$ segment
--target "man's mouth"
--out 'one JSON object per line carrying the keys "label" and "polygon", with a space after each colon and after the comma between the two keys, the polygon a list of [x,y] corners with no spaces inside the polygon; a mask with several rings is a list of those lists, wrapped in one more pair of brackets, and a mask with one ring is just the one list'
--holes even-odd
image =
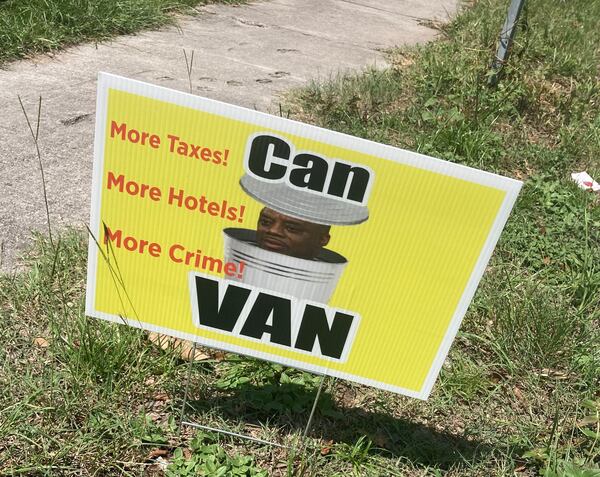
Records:
{"label": "man's mouth", "polygon": [[285,250],[287,249],[287,245],[282,241],[274,238],[269,237],[265,237],[261,242],[261,244],[265,249],[273,251],[280,251]]}

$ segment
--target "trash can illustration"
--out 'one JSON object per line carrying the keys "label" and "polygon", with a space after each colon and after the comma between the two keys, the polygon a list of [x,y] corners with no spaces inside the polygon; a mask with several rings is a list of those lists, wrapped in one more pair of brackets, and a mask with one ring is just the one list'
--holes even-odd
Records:
{"label": "trash can illustration", "polygon": [[[327,303],[333,294],[345,268],[348,264],[348,260],[340,254],[326,248],[321,248],[314,258],[309,259],[296,257],[259,247],[256,230],[241,228],[225,228],[224,232],[224,254],[226,262],[244,263],[244,272],[241,278],[234,278],[236,281],[288,295],[321,303]],[[326,226],[360,224],[368,219],[368,210],[366,206],[353,204],[292,187],[286,183],[271,183],[259,180],[247,174],[240,179],[241,188],[250,196],[269,208],[281,214],[307,222]]]}

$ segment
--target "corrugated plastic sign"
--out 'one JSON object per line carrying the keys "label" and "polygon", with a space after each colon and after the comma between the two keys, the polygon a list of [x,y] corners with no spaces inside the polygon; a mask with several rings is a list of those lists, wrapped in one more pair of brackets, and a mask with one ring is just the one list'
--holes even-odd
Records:
{"label": "corrugated plastic sign", "polygon": [[94,165],[86,309],[87,315],[195,341],[201,344],[346,379],[423,399],[428,396],[520,189],[519,181],[278,117],[107,74],[99,74]]}

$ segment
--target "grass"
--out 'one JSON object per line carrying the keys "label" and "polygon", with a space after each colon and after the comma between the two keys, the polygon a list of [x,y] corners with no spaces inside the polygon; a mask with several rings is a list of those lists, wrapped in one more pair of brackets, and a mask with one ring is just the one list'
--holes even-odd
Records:
{"label": "grass", "polygon": [[158,28],[175,22],[173,13],[184,12],[191,13],[195,5],[211,3],[240,3],[242,0],[26,0],[0,0],[0,65],[9,61],[39,53],[50,52],[66,46],[87,41],[104,41],[116,35],[129,34],[145,29]]}
{"label": "grass", "polygon": [[[584,169],[600,177],[600,86],[598,74],[600,33],[596,26],[600,3],[575,0],[568,2],[528,1],[511,59],[497,88],[487,87],[488,68],[507,5],[497,0],[480,0],[441,30],[441,40],[421,47],[390,52],[391,69],[338,78],[297,91],[291,101],[292,115],[316,124],[522,179],[526,183],[429,401],[425,403],[341,381],[327,379],[304,454],[185,429],[180,437],[177,428],[187,366],[174,350],[157,350],[140,331],[85,318],[83,311],[85,240],[81,232],[64,232],[54,246],[40,236],[29,260],[29,272],[0,279],[0,475],[199,475],[416,476],[499,476],[594,477],[600,475],[600,387],[600,211],[598,195],[578,189],[570,180],[570,172]],[[190,389],[189,419],[297,447],[320,380],[306,373],[218,352],[208,352],[211,358],[194,365]],[[166,471],[160,470],[160,458],[171,463]]]}

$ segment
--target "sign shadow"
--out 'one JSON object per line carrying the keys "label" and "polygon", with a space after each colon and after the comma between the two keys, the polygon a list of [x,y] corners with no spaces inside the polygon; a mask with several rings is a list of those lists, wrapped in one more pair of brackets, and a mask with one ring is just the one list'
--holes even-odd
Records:
{"label": "sign shadow", "polygon": [[[406,458],[417,464],[445,469],[464,462],[474,463],[485,459],[494,450],[491,446],[469,437],[435,429],[431,426],[388,414],[382,410],[369,410],[361,406],[353,406],[344,400],[349,390],[359,393],[382,394],[383,392],[345,382],[338,381],[333,388],[326,386],[320,395],[313,420],[307,436],[311,438],[321,438],[325,444],[324,452],[329,452],[326,448],[342,443],[353,446],[363,435],[372,442],[369,453]],[[191,391],[186,412],[186,419],[209,426],[218,417],[220,424],[238,428],[242,423],[241,433],[266,427],[277,429],[281,440],[288,434],[303,434],[317,391],[317,385],[279,382],[258,386],[248,383],[239,384],[233,390],[208,389],[198,398],[198,389]],[[390,399],[399,399],[394,394],[384,393]]]}

